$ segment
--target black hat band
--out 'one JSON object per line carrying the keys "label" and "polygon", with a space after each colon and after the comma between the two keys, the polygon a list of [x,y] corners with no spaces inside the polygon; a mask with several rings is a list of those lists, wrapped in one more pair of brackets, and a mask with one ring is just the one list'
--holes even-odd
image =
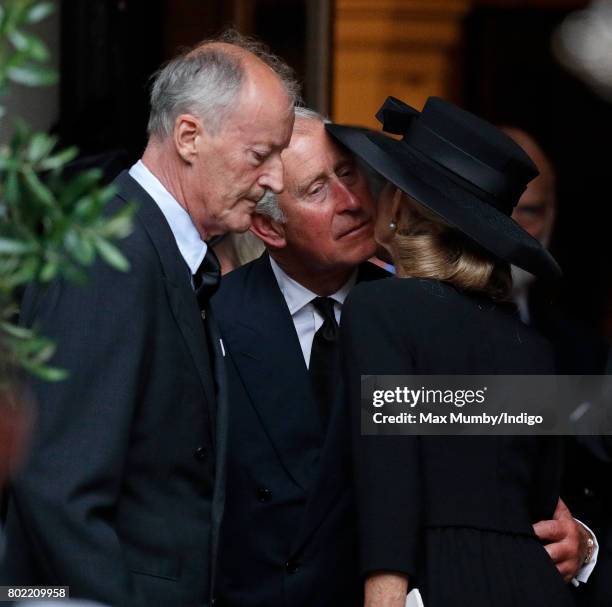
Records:
{"label": "black hat band", "polygon": [[474,185],[490,195],[489,202],[503,213],[510,215],[515,203],[525,189],[525,185],[514,180],[499,172],[470,155],[418,121],[414,121],[405,133],[402,142],[407,144],[452,173]]}
{"label": "black hat band", "polygon": [[403,136],[402,141],[454,175],[462,179],[464,185],[471,189],[475,187],[487,194],[487,201],[504,214],[510,215],[520,196],[526,190],[526,181],[517,174],[510,174],[510,167],[506,167],[507,174],[499,172],[456,146],[423,123],[421,113],[398,99],[389,96],[375,116],[380,121],[385,132]]}

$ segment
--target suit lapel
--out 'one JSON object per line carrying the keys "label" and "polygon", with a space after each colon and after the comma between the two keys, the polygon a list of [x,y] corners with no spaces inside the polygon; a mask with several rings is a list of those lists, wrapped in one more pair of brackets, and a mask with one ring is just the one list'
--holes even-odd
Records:
{"label": "suit lapel", "polygon": [[223,352],[221,346],[221,336],[211,310],[209,309],[206,320],[206,327],[214,354],[214,371],[217,399],[216,415],[215,482],[211,514],[211,552],[212,556],[211,571],[211,595],[213,595],[216,576],[217,557],[220,533],[225,501],[226,470],[227,434],[229,426],[228,419],[229,415],[226,368]]}
{"label": "suit lapel", "polygon": [[136,216],[142,223],[158,253],[164,274],[165,283],[172,310],[187,347],[192,357],[202,384],[211,423],[211,429],[215,427],[215,388],[211,373],[212,367],[206,343],[206,338],[196,297],[189,280],[190,272],[179,250],[174,237],[161,210],[153,200],[125,170],[115,182],[119,189],[119,196],[127,201],[138,201],[140,207]]}
{"label": "suit lapel", "polygon": [[252,270],[244,287],[242,316],[224,329],[224,335],[233,360],[253,406],[288,473],[304,489],[311,485],[321,442],[321,426],[307,370],[292,319],[272,271],[268,258],[265,254],[253,264]]}

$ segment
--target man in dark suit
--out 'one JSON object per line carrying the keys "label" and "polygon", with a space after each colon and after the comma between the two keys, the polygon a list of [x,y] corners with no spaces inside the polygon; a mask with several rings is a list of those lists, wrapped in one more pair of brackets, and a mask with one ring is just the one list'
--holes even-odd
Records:
{"label": "man in dark suit", "polygon": [[[326,388],[324,379],[312,377],[317,353],[324,358],[316,335],[328,329],[333,336],[344,300],[355,281],[374,279],[387,273],[365,261],[374,253],[373,228],[374,204],[365,178],[350,155],[328,140],[321,116],[299,107],[290,146],[283,152],[285,191],[277,197],[268,196],[259,204],[252,228],[268,248],[262,257],[225,276],[221,288],[212,301],[227,352],[230,417],[227,499],[219,569],[218,601],[222,607],[334,607],[357,606],[360,589],[356,563],[356,538],[349,481],[347,422],[342,408]],[[315,298],[323,299],[334,318],[329,318],[312,303]]]}
{"label": "man in dark suit", "polygon": [[247,230],[256,203],[267,190],[282,191],[283,179],[280,151],[289,143],[296,86],[278,60],[246,41],[236,38],[205,42],[172,61],[156,75],[152,90],[148,145],[141,160],[116,180],[117,194],[109,206],[114,211],[133,200],[139,205],[132,233],[120,245],[131,266],[130,273],[118,273],[100,262],[93,267],[84,289],[58,280],[47,289],[29,288],[23,303],[22,321],[54,339],[59,349],[53,363],[71,372],[66,382],[35,385],[39,409],[30,459],[11,487],[6,528],[6,550],[0,569],[0,585],[69,585],[71,596],[93,599],[114,606],[180,607],[210,604],[224,495],[227,416],[223,354],[207,300],[219,275],[205,240],[221,232]]}

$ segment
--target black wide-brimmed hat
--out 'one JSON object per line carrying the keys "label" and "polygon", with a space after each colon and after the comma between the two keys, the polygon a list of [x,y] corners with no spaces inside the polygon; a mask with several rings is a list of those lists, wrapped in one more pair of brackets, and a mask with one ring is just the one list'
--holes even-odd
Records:
{"label": "black wide-brimmed hat", "polygon": [[421,113],[396,98],[389,97],[376,115],[386,132],[403,136],[398,140],[368,129],[334,124],[326,125],[328,132],[393,184],[500,259],[520,267],[537,276],[550,279],[560,277],[561,271],[556,261],[544,247],[509,217],[529,182],[538,175],[538,170],[524,150],[509,137],[487,122],[440,98],[430,96]]}

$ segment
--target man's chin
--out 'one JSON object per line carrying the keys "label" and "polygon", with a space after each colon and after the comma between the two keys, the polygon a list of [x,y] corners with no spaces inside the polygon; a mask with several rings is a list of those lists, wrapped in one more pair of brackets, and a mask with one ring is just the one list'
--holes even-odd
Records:
{"label": "man's chin", "polygon": [[[252,213],[250,209],[234,213],[230,217],[228,215],[225,227],[227,232],[243,233],[249,230],[252,224],[253,211]],[[252,209],[254,209],[253,205]]]}
{"label": "man's chin", "polygon": [[249,231],[250,228],[252,224],[253,223],[249,220],[248,222],[236,223],[237,224],[231,226],[228,231],[234,233],[239,234],[243,234]]}
{"label": "man's chin", "polygon": [[252,224],[252,217],[249,217],[249,218],[241,223],[237,224],[236,227],[231,230],[233,232],[241,234],[246,233],[250,228]]}

